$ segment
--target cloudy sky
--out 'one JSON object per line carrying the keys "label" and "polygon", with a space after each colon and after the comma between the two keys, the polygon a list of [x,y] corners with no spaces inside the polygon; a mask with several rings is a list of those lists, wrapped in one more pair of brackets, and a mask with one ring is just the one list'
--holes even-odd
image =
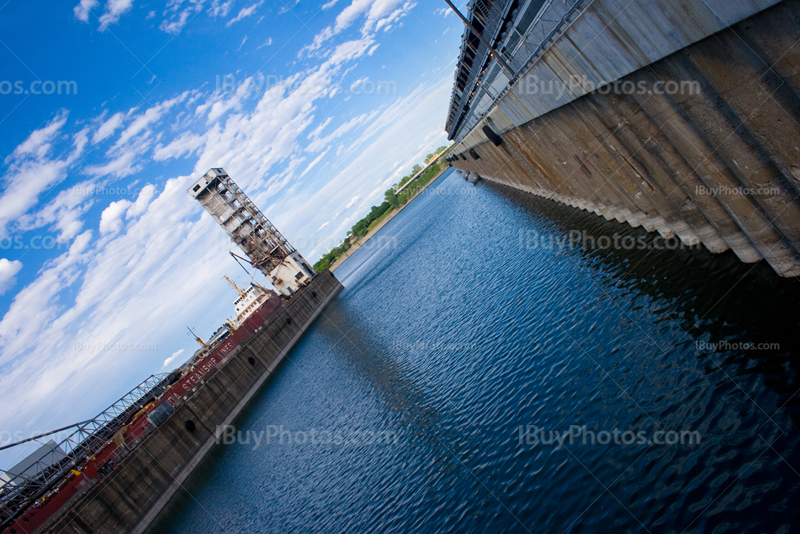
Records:
{"label": "cloudy sky", "polygon": [[423,0],[75,0],[67,2],[0,0],[0,151],[4,156],[0,192],[0,442],[15,432],[26,436],[91,417],[151,374],[174,368],[196,349],[185,328],[188,324],[206,337],[233,311],[234,292],[222,278],[225,273],[246,284],[246,274],[229,258],[230,242],[187,192],[187,188],[211,167],[223,167],[311,263],[343,237],[346,230],[384,196],[382,192],[446,140],[443,129],[462,28],[443,2]]}

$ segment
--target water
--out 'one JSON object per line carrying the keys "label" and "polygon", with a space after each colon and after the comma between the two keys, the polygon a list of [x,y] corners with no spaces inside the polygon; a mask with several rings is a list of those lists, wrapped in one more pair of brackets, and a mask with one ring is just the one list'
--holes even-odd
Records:
{"label": "water", "polygon": [[[249,429],[263,440],[215,447],[153,529],[154,533],[267,532],[436,532],[787,532],[797,526],[800,483],[798,347],[799,284],[778,278],[766,265],[742,265],[730,255],[713,256],[703,251],[558,248],[576,227],[594,237],[617,234],[653,243],[645,232],[485,182],[473,187],[454,174],[445,175],[401,213],[381,230],[382,245],[359,249],[336,273],[346,288],[317,321],[236,424],[244,440]],[[684,444],[641,444],[659,432],[684,432]],[[759,349],[708,348],[708,342],[771,344]],[[575,433],[552,443],[550,430]],[[681,434],[662,434],[661,441],[678,439]]]}

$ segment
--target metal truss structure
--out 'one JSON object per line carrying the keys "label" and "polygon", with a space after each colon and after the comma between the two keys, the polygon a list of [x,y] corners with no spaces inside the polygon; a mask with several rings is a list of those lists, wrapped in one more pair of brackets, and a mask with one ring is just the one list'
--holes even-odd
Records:
{"label": "metal truss structure", "polygon": [[[141,409],[159,396],[168,386],[169,374],[164,373],[151,376],[137,386],[94,418],[66,427],[38,435],[0,448],[2,450],[19,447],[26,443],[33,442],[45,445],[41,438],[72,430],[68,436],[27,466],[21,474],[0,469],[0,474],[4,475],[0,487],[0,531],[13,523],[19,515],[57,486],[71,470],[79,470],[90,459],[105,447],[109,440]],[[47,448],[42,446],[37,452]]]}
{"label": "metal truss structure", "polygon": [[250,263],[261,271],[269,278],[271,272],[296,250],[284,237],[228,175],[222,168],[216,168],[210,170],[204,177],[204,183],[195,192],[195,197],[221,226],[248,257]]}

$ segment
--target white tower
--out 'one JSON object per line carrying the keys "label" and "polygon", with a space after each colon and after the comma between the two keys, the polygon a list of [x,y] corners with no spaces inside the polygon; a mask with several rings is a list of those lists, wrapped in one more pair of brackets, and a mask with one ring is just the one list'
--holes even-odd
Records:
{"label": "white tower", "polygon": [[297,252],[245,194],[239,188],[222,168],[212,168],[193,186],[189,189],[189,193],[196,198],[248,257],[252,265],[263,272],[280,293],[288,296],[310,281],[314,275],[314,271],[310,264]]}

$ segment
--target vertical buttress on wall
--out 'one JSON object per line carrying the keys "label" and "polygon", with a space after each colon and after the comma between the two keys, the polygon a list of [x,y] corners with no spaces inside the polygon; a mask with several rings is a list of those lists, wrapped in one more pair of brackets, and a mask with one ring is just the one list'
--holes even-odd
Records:
{"label": "vertical buttress on wall", "polygon": [[[780,276],[800,277],[800,44],[800,0],[786,0],[626,76],[614,84],[596,90],[515,128],[500,132],[502,143],[483,142],[471,147],[478,159],[465,150],[466,161],[459,157],[452,165],[458,169],[581,209],[671,238],[676,237],[689,246],[701,244],[714,254],[730,250],[745,264],[765,259]],[[490,118],[475,127],[494,126]]]}

